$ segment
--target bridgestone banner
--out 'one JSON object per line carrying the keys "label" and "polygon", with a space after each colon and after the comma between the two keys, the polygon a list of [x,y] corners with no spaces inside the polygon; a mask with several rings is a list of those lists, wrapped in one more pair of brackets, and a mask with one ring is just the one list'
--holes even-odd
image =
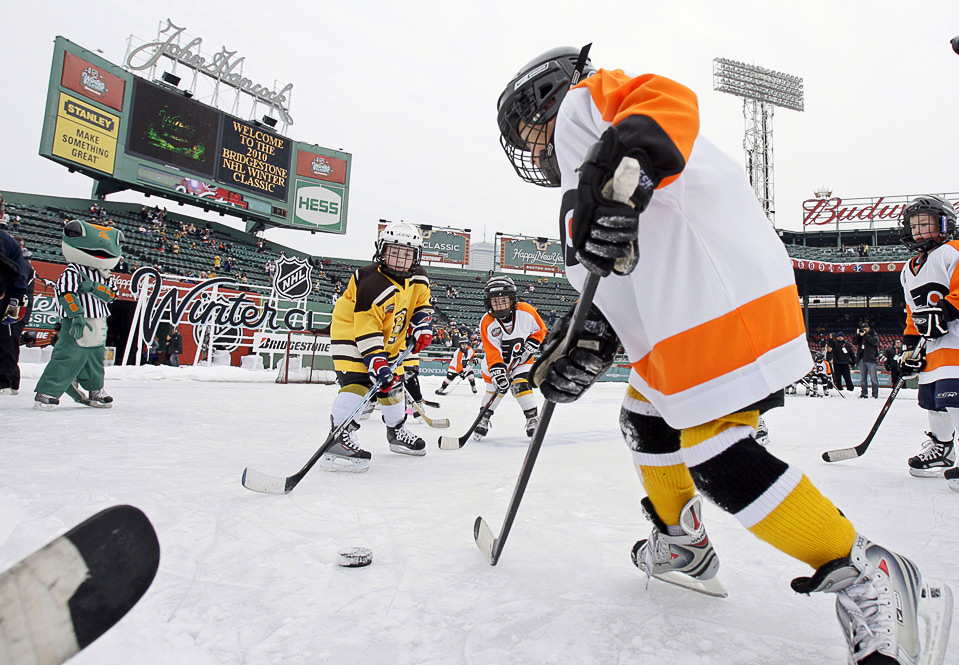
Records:
{"label": "bridgestone banner", "polygon": [[559,240],[523,238],[524,239],[503,237],[500,240],[500,266],[504,268],[527,271],[527,270],[560,273],[564,272],[564,261],[563,248]]}

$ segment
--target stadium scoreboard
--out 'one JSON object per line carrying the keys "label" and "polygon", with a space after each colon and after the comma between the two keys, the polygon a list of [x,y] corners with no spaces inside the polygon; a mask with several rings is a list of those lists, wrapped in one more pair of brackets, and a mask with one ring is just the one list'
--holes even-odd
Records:
{"label": "stadium scoreboard", "polygon": [[250,222],[340,234],[346,233],[351,154],[289,139],[261,124],[240,119],[194,99],[177,88],[140,78],[60,36],[56,38],[39,154],[97,180],[96,192],[107,193],[131,189],[239,217]]}

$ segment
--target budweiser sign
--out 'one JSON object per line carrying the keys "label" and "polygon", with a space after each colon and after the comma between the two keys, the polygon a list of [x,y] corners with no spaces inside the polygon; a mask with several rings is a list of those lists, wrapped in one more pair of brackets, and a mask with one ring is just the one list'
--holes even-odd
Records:
{"label": "budweiser sign", "polygon": [[[837,197],[810,199],[803,201],[803,226],[845,222],[886,222],[897,223],[903,211],[913,197],[896,196],[894,202],[882,197],[875,199],[844,199]],[[948,199],[955,197],[947,195],[941,195]]]}

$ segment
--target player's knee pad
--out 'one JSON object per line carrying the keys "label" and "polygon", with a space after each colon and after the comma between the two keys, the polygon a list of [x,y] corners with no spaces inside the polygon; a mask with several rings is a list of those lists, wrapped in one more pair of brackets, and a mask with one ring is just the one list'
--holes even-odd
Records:
{"label": "player's knee pad", "polygon": [[511,393],[514,397],[518,398],[533,391],[526,377],[523,378],[515,379],[510,386]]}
{"label": "player's knee pad", "polygon": [[619,424],[627,445],[635,452],[653,455],[662,455],[679,453],[681,432],[669,426],[663,418],[656,416],[640,414],[623,407],[620,413]]}

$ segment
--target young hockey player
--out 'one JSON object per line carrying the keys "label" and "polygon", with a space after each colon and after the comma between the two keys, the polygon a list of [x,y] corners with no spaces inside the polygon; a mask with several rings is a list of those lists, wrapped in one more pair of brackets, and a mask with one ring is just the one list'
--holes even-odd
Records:
{"label": "young hockey player", "polygon": [[904,245],[919,253],[910,260],[900,274],[907,310],[903,346],[913,350],[921,336],[926,339],[925,347],[918,353],[904,352],[902,362],[903,376],[919,376],[919,406],[929,411],[930,438],[920,453],[908,460],[910,474],[917,477],[937,477],[956,464],[956,455],[953,437],[959,418],[959,321],[959,244],[956,239],[957,217],[953,205],[939,197],[926,196],[914,199],[904,209],[900,223],[900,238]]}
{"label": "young hockey player", "polygon": [[477,360],[476,354],[469,339],[461,336],[458,347],[450,361],[447,374],[441,386],[434,392],[438,395],[447,395],[446,390],[455,378],[459,377],[463,380],[468,380],[473,393],[477,394],[476,382],[475,382],[473,366]]}
{"label": "young hockey player", "polygon": [[[508,85],[497,103],[501,143],[519,177],[531,183],[562,189],[560,217],[569,280],[580,290],[589,273],[602,276],[583,331],[567,347],[562,344],[573,314],[567,314],[546,340],[533,376],[547,400],[573,402],[608,370],[621,343],[633,366],[619,421],[648,495],[642,503],[654,526],[649,538],[634,545],[633,562],[651,576],[716,595],[726,595],[716,577],[719,561],[702,524],[700,491],[759,538],[812,567],[814,575],[793,580],[795,591],[837,593],[837,614],[848,644],[851,663],[916,663],[921,652],[944,658],[952,600],[948,586],[924,580],[913,563],[858,535],[850,521],[798,469],[770,454],[754,440],[760,413],[783,402],[783,387],[805,375],[811,364],[797,291],[787,254],[738,165],[701,134],[696,94],[674,81],[652,74],[634,77],[619,70],[592,70],[586,62],[587,77],[570,89],[580,49],[557,48],[529,62]],[[622,165],[638,166],[627,204],[603,196],[614,174]],[[930,610],[941,640],[921,645],[917,615],[920,610]],[[703,350],[723,349],[704,362]]]}
{"label": "young hockey player", "polygon": [[113,399],[104,389],[104,361],[109,305],[116,297],[117,283],[112,271],[121,258],[123,235],[118,229],[72,220],[63,225],[62,252],[68,263],[55,286],[62,328],[52,355],[37,384],[34,408],[40,410],[54,410],[59,403],[59,398],[65,391],[75,402],[98,408],[111,408]]}
{"label": "young hockey player", "polygon": [[[343,295],[336,301],[331,326],[331,346],[339,390],[332,407],[331,421],[334,428],[340,425],[357,406],[376,381],[382,382],[378,397],[391,451],[409,455],[425,455],[425,442],[405,427],[406,416],[401,367],[394,373],[389,368],[408,343],[416,354],[426,348],[432,339],[432,308],[429,302],[430,293],[428,276],[420,264],[422,237],[414,225],[402,221],[391,223],[383,229],[376,243],[374,263],[355,270]],[[358,447],[355,431],[360,425],[354,420],[342,432],[338,440],[319,461],[324,470],[359,472],[368,470],[371,454]]]}
{"label": "young hockey player", "polygon": [[529,370],[533,362],[533,356],[545,337],[547,329],[536,309],[530,304],[517,302],[515,283],[509,276],[495,275],[489,279],[485,288],[485,304],[487,311],[480,321],[481,337],[485,355],[481,364],[483,378],[486,385],[485,403],[492,399],[474,432],[474,438],[479,439],[487,435],[493,413],[507,391],[511,391],[522,409],[526,420],[525,428],[527,436],[532,437],[538,422],[538,412],[535,399],[529,381]]}
{"label": "young hockey player", "polygon": [[[825,358],[823,353],[817,352],[814,357],[814,365],[811,371],[806,375],[802,381],[806,387],[807,395],[814,397],[829,397],[829,388],[832,383],[831,375],[832,371],[830,364]],[[822,388],[822,394],[818,393],[820,385]]]}

